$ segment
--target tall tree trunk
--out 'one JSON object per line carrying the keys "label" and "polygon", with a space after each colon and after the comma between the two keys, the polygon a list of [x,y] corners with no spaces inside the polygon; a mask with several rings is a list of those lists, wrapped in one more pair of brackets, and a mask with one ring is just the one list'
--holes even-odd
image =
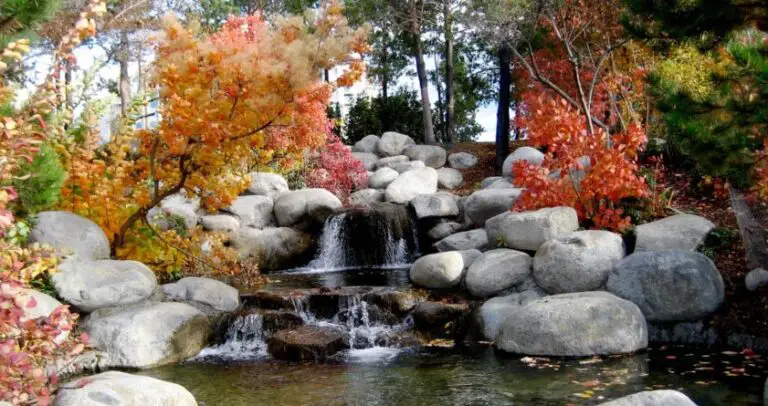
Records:
{"label": "tall tree trunk", "polygon": [[444,25],[445,47],[445,81],[446,85],[445,92],[446,109],[445,116],[445,129],[448,140],[454,145],[457,141],[456,136],[454,114],[455,109],[454,86],[454,42],[452,30],[452,23],[451,0],[443,0]]}
{"label": "tall tree trunk", "polygon": [[498,51],[500,75],[499,86],[499,94],[497,116],[496,139],[496,168],[497,174],[501,174],[504,161],[509,154],[510,108],[510,97],[511,77],[510,72],[511,56],[511,51],[508,45],[502,44]]}
{"label": "tall tree trunk", "polygon": [[388,96],[389,73],[388,63],[389,55],[389,43],[385,42],[382,50],[381,69],[382,95],[382,100],[386,103]]}
{"label": "tall tree trunk", "polygon": [[438,126],[442,131],[442,137],[437,137],[439,141],[444,142],[448,140],[447,135],[447,123],[445,119],[446,118],[444,109],[443,96],[443,92],[441,82],[439,64],[439,58],[437,54],[434,54],[434,60],[436,69],[434,79],[437,96],[437,101],[436,105],[438,112]]}
{"label": "tall tree trunk", "polygon": [[415,44],[415,56],[422,103],[424,132],[424,139],[426,144],[434,144],[436,143],[432,120],[431,104],[428,92],[428,80],[424,58],[424,54],[423,43],[421,37],[421,16],[419,16],[416,2],[411,5],[410,13],[411,21],[411,31]]}
{"label": "tall tree trunk", "polygon": [[121,114],[125,117],[128,113],[131,100],[131,92],[129,70],[129,55],[127,34],[124,31],[121,36],[118,53],[116,58],[118,61],[120,70],[119,77],[119,88],[121,107]]}

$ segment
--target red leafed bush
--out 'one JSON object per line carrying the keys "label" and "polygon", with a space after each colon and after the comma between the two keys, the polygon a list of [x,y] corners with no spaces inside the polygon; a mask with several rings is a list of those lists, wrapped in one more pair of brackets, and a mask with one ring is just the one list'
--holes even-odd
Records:
{"label": "red leafed bush", "polygon": [[367,172],[361,161],[354,157],[338,136],[329,133],[325,146],[319,152],[309,163],[310,169],[306,180],[308,187],[323,188],[330,191],[346,204],[351,192],[365,187],[368,179]]}

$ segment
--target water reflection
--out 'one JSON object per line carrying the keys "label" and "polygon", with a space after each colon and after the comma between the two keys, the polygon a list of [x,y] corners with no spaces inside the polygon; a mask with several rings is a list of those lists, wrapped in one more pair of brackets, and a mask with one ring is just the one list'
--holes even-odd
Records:
{"label": "water reflection", "polygon": [[273,273],[269,274],[271,283],[266,286],[266,290],[278,290],[288,288],[298,289],[319,288],[335,288],[345,286],[377,286],[406,287],[410,285],[408,274],[408,268],[387,268],[343,269],[333,270],[317,270],[309,268],[303,268]]}

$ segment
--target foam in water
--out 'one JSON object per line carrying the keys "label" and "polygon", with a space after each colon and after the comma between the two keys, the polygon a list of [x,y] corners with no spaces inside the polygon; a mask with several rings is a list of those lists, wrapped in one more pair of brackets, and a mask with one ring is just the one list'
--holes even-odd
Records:
{"label": "foam in water", "polygon": [[266,336],[263,327],[263,315],[256,313],[239,316],[229,326],[225,335],[225,342],[219,345],[205,348],[197,355],[196,359],[214,359],[243,360],[263,358],[268,356],[267,349]]}

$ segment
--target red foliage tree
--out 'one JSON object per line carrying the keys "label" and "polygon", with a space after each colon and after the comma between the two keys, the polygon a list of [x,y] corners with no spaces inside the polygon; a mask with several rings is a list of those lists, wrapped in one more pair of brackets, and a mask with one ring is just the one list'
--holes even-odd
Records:
{"label": "red foliage tree", "polygon": [[327,189],[346,203],[351,192],[365,187],[368,179],[367,172],[361,161],[354,157],[338,136],[329,132],[326,144],[319,152],[315,159],[310,162],[310,170],[306,178],[308,186]]}

